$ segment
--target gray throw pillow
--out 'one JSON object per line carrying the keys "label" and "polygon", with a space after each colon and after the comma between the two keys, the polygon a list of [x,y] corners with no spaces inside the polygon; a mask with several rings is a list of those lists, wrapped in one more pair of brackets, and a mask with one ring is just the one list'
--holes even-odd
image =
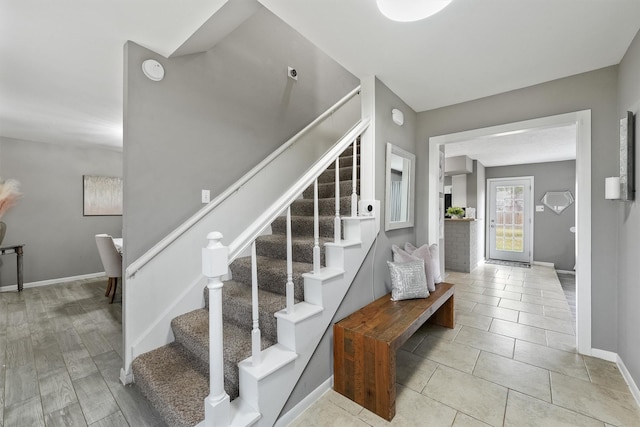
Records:
{"label": "gray throw pillow", "polygon": [[405,250],[403,252],[415,258],[422,259],[424,263],[428,289],[431,293],[435,291],[435,284],[433,270],[433,265],[430,252],[429,245],[426,244],[416,249],[414,246],[407,242],[405,245]]}
{"label": "gray throw pillow", "polygon": [[[437,244],[433,244],[428,246],[431,257],[431,262],[433,278],[435,284],[443,283],[444,279],[440,267],[439,253],[439,249]],[[405,245],[405,251],[410,253],[414,252],[417,248],[410,243],[406,242]]]}
{"label": "gray throw pillow", "polygon": [[427,286],[426,278],[423,261],[419,259],[405,263],[395,263],[387,260],[390,272],[392,286],[391,299],[395,301],[418,298],[425,298],[429,296],[429,292]]}

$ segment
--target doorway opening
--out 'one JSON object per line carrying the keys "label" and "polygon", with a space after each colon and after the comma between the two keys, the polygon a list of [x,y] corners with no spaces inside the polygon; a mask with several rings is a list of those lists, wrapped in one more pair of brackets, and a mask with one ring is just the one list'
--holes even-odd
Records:
{"label": "doorway opening", "polygon": [[[591,171],[591,110],[575,112],[500,125],[433,137],[429,138],[429,171],[439,171],[441,152],[446,144],[473,139],[559,126],[576,125],[576,206],[575,213],[576,235],[575,243],[576,259],[576,345],[579,353],[590,355],[592,351],[591,346]],[[440,248],[440,260],[444,260],[444,251],[443,247],[444,237],[440,231],[441,203],[441,182],[437,173],[429,173],[428,235],[429,243],[438,243]]]}
{"label": "doorway opening", "polygon": [[487,208],[487,257],[491,260],[509,261],[531,265],[533,261],[533,194],[534,176],[526,177],[502,178],[487,179],[487,197],[488,201]]}

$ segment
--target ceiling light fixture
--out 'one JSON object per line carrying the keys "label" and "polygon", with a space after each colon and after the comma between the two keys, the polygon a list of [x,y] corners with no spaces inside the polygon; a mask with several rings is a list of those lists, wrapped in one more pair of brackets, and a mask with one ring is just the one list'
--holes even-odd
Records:
{"label": "ceiling light fixture", "polygon": [[402,22],[410,22],[424,19],[437,13],[446,7],[453,0],[377,0],[377,5],[381,13],[391,20]]}

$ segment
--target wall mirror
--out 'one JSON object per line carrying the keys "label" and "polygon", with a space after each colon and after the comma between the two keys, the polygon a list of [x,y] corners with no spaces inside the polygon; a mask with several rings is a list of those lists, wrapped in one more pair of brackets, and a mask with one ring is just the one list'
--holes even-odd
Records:
{"label": "wall mirror", "polygon": [[387,142],[386,162],[385,231],[414,226],[414,204],[415,182],[415,155],[404,150],[390,143]]}
{"label": "wall mirror", "polygon": [[550,191],[545,193],[545,194],[541,200],[543,203],[545,205],[559,215],[573,203],[574,199],[570,191]]}

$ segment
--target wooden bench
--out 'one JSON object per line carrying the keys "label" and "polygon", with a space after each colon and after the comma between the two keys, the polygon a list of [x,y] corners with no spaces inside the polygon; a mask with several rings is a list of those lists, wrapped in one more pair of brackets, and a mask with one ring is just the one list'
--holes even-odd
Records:
{"label": "wooden bench", "polygon": [[389,294],[385,295],[340,321],[334,324],[334,390],[389,421],[395,416],[396,383],[396,351],[429,319],[433,323],[450,328],[454,328],[454,285],[449,283],[440,283],[428,298],[397,301],[392,301]]}

